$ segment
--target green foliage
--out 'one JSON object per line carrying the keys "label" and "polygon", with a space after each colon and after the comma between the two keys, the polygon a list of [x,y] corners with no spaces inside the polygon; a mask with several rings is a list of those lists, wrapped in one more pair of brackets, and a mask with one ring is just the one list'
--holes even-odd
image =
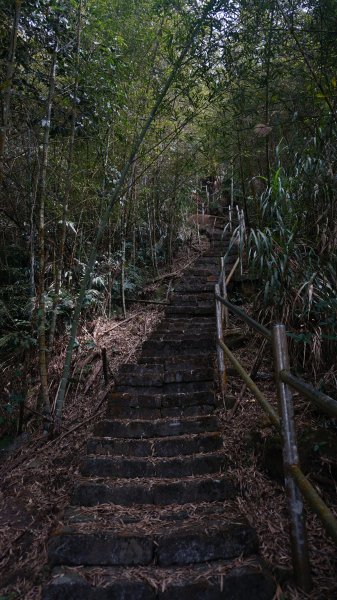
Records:
{"label": "green foliage", "polygon": [[337,257],[329,251],[329,244],[336,244],[333,238],[334,226],[333,215],[337,192],[335,183],[331,177],[325,157],[333,149],[328,146],[318,148],[318,141],[316,137],[307,142],[301,154],[297,153],[292,164],[277,169],[273,175],[270,187],[261,195],[259,203],[259,217],[260,227],[251,229],[249,241],[249,256],[252,270],[262,278],[263,290],[258,299],[259,303],[264,302],[261,314],[268,315],[268,319],[284,321],[291,330],[289,337],[297,344],[292,350],[300,365],[318,370],[334,364],[334,357],[337,347],[337,292],[336,285]]}
{"label": "green foliage", "polygon": [[[186,216],[196,208],[190,192],[198,190],[201,176],[220,175],[223,187],[211,198],[202,197],[210,211],[220,211],[231,200],[243,207],[252,226],[249,243],[252,268],[263,280],[261,300],[269,318],[282,318],[287,324],[299,363],[319,367],[335,349],[336,336],[336,145],[335,118],[328,106],[335,100],[337,51],[332,28],[324,25],[337,21],[337,4],[331,0],[311,0],[304,5],[253,0],[232,3],[215,2],[178,72],[137,155],[101,242],[84,301],[86,317],[107,314],[107,305],[119,311],[121,304],[122,249],[125,242],[125,298],[136,299],[145,281],[171,262],[175,250],[186,241]],[[0,244],[0,352],[22,353],[34,348],[36,333],[36,300],[39,295],[39,266],[42,262],[48,327],[56,314],[56,333],[69,328],[99,222],[113,194],[132,146],[171,69],[207,3],[192,0],[178,1],[73,0],[27,0],[22,6],[6,145],[4,179],[0,194],[2,237]],[[45,256],[39,258],[37,201],[46,100],[48,96],[51,58],[56,40],[58,44],[55,94],[52,105],[45,201]],[[0,79],[5,80],[14,3],[2,3],[0,9]],[[65,244],[61,243],[63,221],[65,225]]]}

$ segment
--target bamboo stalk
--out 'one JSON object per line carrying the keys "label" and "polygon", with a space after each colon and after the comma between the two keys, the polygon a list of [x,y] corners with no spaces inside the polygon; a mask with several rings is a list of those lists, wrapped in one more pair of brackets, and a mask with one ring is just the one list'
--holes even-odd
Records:
{"label": "bamboo stalk", "polygon": [[227,286],[231,280],[234,273],[237,267],[240,262],[240,258],[238,257],[235,262],[228,276],[225,281],[226,285]]}

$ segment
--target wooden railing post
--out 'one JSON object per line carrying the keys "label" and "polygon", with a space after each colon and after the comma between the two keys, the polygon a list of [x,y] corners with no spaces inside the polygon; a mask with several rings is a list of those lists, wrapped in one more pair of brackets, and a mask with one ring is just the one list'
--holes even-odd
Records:
{"label": "wooden railing post", "polygon": [[[222,297],[227,300],[228,299],[227,292],[226,277],[225,262],[225,258],[221,257],[220,261],[221,273],[221,287]],[[222,316],[223,331],[226,331],[228,327],[228,309],[226,306],[222,305],[221,304]]]}
{"label": "wooden railing post", "polygon": [[276,382],[277,386],[283,445],[283,459],[285,479],[285,483],[288,499],[290,515],[290,532],[294,574],[297,585],[306,592],[310,591],[312,585],[308,552],[305,520],[303,510],[303,502],[301,493],[290,473],[290,467],[294,465],[299,466],[296,438],[292,394],[289,386],[282,381],[279,375],[282,370],[289,370],[289,359],[285,326],[277,323],[272,330],[272,341],[274,358]]}
{"label": "wooden railing post", "polygon": [[[217,346],[217,358],[220,389],[224,406],[225,404],[225,372],[224,353],[222,349],[218,343]],[[223,339],[222,320],[222,312],[220,303],[216,298],[215,302],[216,306],[216,324],[217,338],[221,340]],[[219,284],[215,284],[215,294],[220,295],[220,288]]]}

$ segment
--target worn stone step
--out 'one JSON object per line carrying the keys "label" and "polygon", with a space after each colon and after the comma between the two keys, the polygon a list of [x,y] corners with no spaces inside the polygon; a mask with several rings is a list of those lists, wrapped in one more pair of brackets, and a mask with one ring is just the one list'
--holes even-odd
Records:
{"label": "worn stone step", "polygon": [[222,518],[212,517],[204,521],[198,519],[181,523],[147,523],[146,528],[136,528],[135,524],[116,526],[112,529],[107,525],[100,528],[98,523],[74,524],[65,528],[50,538],[48,551],[49,561],[52,565],[95,565],[99,566],[112,565],[144,565],[153,564],[165,567],[173,565],[184,565],[216,560],[227,559],[254,554],[258,551],[258,541],[255,531],[244,518],[227,522],[224,514]]}
{"label": "worn stone step", "polygon": [[203,416],[212,414],[214,411],[214,404],[202,404],[204,405],[180,407],[171,407],[154,409],[148,408],[134,408],[126,406],[124,407],[110,407],[108,410],[108,418],[125,419],[130,419],[134,420],[141,419],[156,419],[172,417],[174,418],[193,417]]}
{"label": "worn stone step", "polygon": [[[198,260],[198,266],[202,266],[206,268],[206,266],[210,266],[211,267],[215,266],[219,269],[220,262],[218,258],[211,257],[204,254]],[[208,251],[210,249],[209,247]]]}
{"label": "worn stone step", "polygon": [[171,304],[179,304],[177,303],[186,304],[197,305],[201,303],[207,304],[206,303],[210,304],[214,303],[214,293],[189,294],[179,294],[179,292],[174,292],[173,296],[171,300]]}
{"label": "worn stone step", "polygon": [[[162,394],[150,396],[123,394],[115,393],[108,402],[107,418],[124,419],[122,418],[143,419],[158,419],[168,417],[185,417],[211,414],[217,408],[221,406],[220,400],[212,392],[197,392],[189,394],[174,394],[170,395]],[[153,403],[148,401],[153,399]]]}
{"label": "worn stone step", "polygon": [[164,373],[162,365],[148,365],[130,364],[128,363],[121,366],[115,378],[116,385],[125,386],[142,386],[162,387],[164,382]]}
{"label": "worn stone step", "polygon": [[186,273],[185,277],[183,278],[183,282],[188,283],[193,283],[197,282],[198,283],[200,282],[205,284],[208,283],[216,283],[218,279],[219,275],[218,274],[210,273],[206,276],[201,278],[198,274],[194,275],[189,273]]}
{"label": "worn stone step", "polygon": [[140,439],[126,439],[103,437],[91,438],[87,444],[87,448],[88,454],[121,456],[128,457],[169,457],[214,452],[221,449],[223,444],[222,435],[219,433],[208,433],[204,434],[195,434],[183,436],[171,436],[166,438]]}
{"label": "worn stone step", "polygon": [[186,360],[179,364],[174,362],[161,364],[151,365],[127,364],[120,369],[116,377],[116,386],[129,386],[144,387],[148,386],[157,387],[161,387],[166,384],[184,382],[209,381],[213,381],[214,375],[213,368],[208,365],[200,365],[200,369],[190,361]]}
{"label": "worn stone step", "polygon": [[215,283],[213,282],[204,283],[199,281],[196,279],[191,282],[183,280],[181,283],[176,286],[175,291],[178,291],[180,293],[196,294],[203,293],[207,293],[214,292],[214,287]]}
{"label": "worn stone step", "polygon": [[[195,362],[195,364],[204,365],[213,365],[214,363],[215,349],[206,353],[199,354],[193,353],[189,358],[189,354],[182,355],[178,354],[169,356],[140,356],[138,360],[138,364],[159,364],[164,365],[169,362],[182,362],[188,359]],[[174,341],[178,341],[184,338],[177,334],[173,336]],[[213,333],[213,339],[215,339],[215,335]],[[165,343],[168,340],[164,340]]]}
{"label": "worn stone step", "polygon": [[135,395],[124,393],[114,392],[109,395],[108,406],[111,407],[115,406],[122,407],[127,405],[133,408],[144,408],[157,409],[175,407],[199,406],[203,404],[210,404],[214,406],[218,406],[218,401],[213,392],[211,391],[197,391],[197,392],[186,394],[182,393],[172,394],[159,393],[152,395],[148,395],[140,393]]}
{"label": "worn stone step", "polygon": [[236,238],[236,240],[227,240],[215,239],[215,238],[211,240],[210,241],[209,249],[208,250],[207,248],[205,252],[203,252],[203,256],[204,256],[210,248],[214,247],[224,249],[227,252],[229,248],[229,255],[237,250],[239,246],[239,242]]}
{"label": "worn stone step", "polygon": [[225,243],[229,245],[232,235],[228,230],[228,228],[225,232],[224,230],[219,228],[216,228],[212,231],[207,231],[206,234],[210,242],[216,241],[220,241]]}
{"label": "worn stone step", "polygon": [[[151,333],[149,340],[158,339],[165,339],[165,341],[170,340],[170,333],[172,336],[171,340],[175,340],[179,334],[181,340],[184,336],[186,339],[193,338],[197,340],[202,336],[206,337],[211,338],[214,333],[216,329],[215,324],[215,320],[216,319],[212,318],[212,323],[208,326],[202,326],[198,327],[198,322],[196,321],[193,326],[185,327],[181,324],[174,325],[172,321],[166,326],[156,330]],[[179,324],[179,319],[174,317],[173,321],[176,320]]]}
{"label": "worn stone step", "polygon": [[210,327],[214,325],[214,317],[196,317],[198,318],[190,317],[178,319],[175,318],[173,319],[167,316],[157,325],[156,330],[159,331],[162,329],[183,327],[182,328],[187,330],[194,329],[196,324],[201,328],[204,327]]}
{"label": "worn stone step", "polygon": [[142,356],[171,356],[175,354],[192,356],[198,354],[198,355],[216,351],[214,350],[214,339],[210,338],[206,338],[201,347],[199,338],[195,336],[189,336],[180,340],[174,339],[166,339],[164,344],[161,340],[149,340],[144,343],[142,347]]}
{"label": "worn stone step", "polygon": [[174,305],[168,306],[165,310],[166,314],[171,315],[210,315],[214,314],[214,305],[204,304],[192,305],[186,304],[178,305],[172,304]]}
{"label": "worn stone step", "polygon": [[144,505],[159,505],[163,506],[172,504],[181,505],[189,503],[216,502],[232,499],[236,493],[235,487],[230,479],[223,475],[217,476],[205,476],[181,478],[177,480],[171,479],[140,479],[135,481],[125,480],[112,481],[111,479],[101,480],[79,480],[73,489],[72,500],[72,505],[91,506],[111,503],[123,506]]}
{"label": "worn stone step", "polygon": [[176,456],[164,457],[143,457],[145,458],[117,456],[112,457],[108,456],[89,456],[83,459],[80,466],[80,471],[83,476],[92,477],[133,478],[138,478],[142,477],[151,478],[177,478],[223,472],[225,467],[225,459],[224,454],[220,452],[216,453],[200,454],[184,456],[177,456],[177,451]]}
{"label": "worn stone step", "polygon": [[[209,336],[215,331],[215,320],[212,314],[212,322],[208,325],[202,325],[198,323],[198,319],[192,324],[187,326],[187,325],[182,324],[178,318],[174,318],[173,320],[152,332],[150,339],[154,339],[162,336],[166,336],[166,339],[169,339],[169,333],[173,336],[179,335],[187,338],[194,337],[198,338],[202,335]],[[177,325],[174,324],[174,321],[177,321]]]}
{"label": "worn stone step", "polygon": [[193,418],[169,419],[147,420],[130,421],[124,420],[104,420],[95,424],[94,429],[94,435],[103,437],[144,438],[163,437],[220,431],[221,427],[219,419],[216,415]]}
{"label": "worn stone step", "polygon": [[[203,257],[206,258],[212,258],[216,261],[219,261],[219,258],[226,255],[227,257],[226,264],[230,264],[231,258],[233,263],[239,254],[238,246],[233,246],[230,250],[227,245],[220,242],[215,242],[210,245],[209,249],[204,252]],[[234,257],[234,261],[233,260]]]}
{"label": "worn stone step", "polygon": [[113,504],[100,505],[91,507],[71,506],[65,510],[63,521],[65,525],[82,524],[88,524],[88,527],[96,526],[102,528],[115,528],[119,529],[125,525],[134,524],[133,531],[141,530],[144,526],[144,521],[147,528],[154,524],[159,525],[159,523],[167,527],[171,527],[172,521],[176,525],[188,520],[189,523],[196,522],[206,523],[210,518],[223,520],[225,515],[225,521],[234,521],[243,516],[239,513],[237,505],[232,501],[225,502],[216,502],[196,504],[171,505],[165,506],[148,505],[120,506]]}
{"label": "worn stone step", "polygon": [[204,263],[200,263],[196,264],[186,272],[186,276],[191,276],[206,277],[206,278],[210,275],[218,275],[219,273],[220,267],[220,263],[217,263],[215,260],[213,264],[213,262],[205,265]]}
{"label": "worn stone step", "polygon": [[[162,331],[153,333],[148,339],[148,342],[161,342],[163,345],[172,342],[184,342],[185,347],[189,341],[191,346],[200,344],[202,340],[207,340],[209,346],[213,345],[209,350],[209,355],[215,352],[216,348],[215,343],[215,329],[209,330],[198,333],[194,331],[172,331],[162,332]],[[179,356],[183,358],[183,354],[178,353],[173,355],[169,355],[161,360],[168,360],[174,356]],[[207,360],[207,356],[202,353],[198,355],[194,355],[190,357],[196,360],[198,356]],[[141,355],[141,362],[143,362],[146,357]],[[150,364],[149,356],[147,358],[148,364]]]}
{"label": "worn stone step", "polygon": [[276,586],[272,577],[258,558],[249,557],[246,563],[244,558],[239,562],[219,561],[182,567],[178,570],[174,567],[156,567],[150,566],[123,568],[119,567],[77,567],[75,572],[73,568],[57,567],[53,569],[53,576],[49,584],[43,589],[42,600],[184,600],[190,597],[197,600],[272,600],[275,594]]}
{"label": "worn stone step", "polygon": [[120,385],[116,386],[116,392],[125,393],[132,395],[137,395],[140,393],[143,395],[157,395],[158,393],[169,394],[176,394],[185,393],[183,394],[193,393],[198,391],[202,392],[205,391],[209,392],[213,391],[214,383],[209,380],[207,381],[198,381],[174,383],[167,383],[161,388],[149,385],[140,387],[134,386],[122,386]]}

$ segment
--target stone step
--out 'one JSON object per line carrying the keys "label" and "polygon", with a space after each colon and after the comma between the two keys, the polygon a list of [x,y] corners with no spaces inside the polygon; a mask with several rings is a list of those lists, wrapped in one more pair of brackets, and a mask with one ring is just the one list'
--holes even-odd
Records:
{"label": "stone step", "polygon": [[183,382],[206,381],[213,381],[214,377],[213,367],[206,363],[198,368],[195,363],[186,359],[183,363],[169,362],[153,365],[126,364],[121,367],[115,379],[118,386],[128,386],[145,387],[149,385],[153,387],[161,387],[166,384]]}
{"label": "stone step", "polygon": [[108,418],[123,419],[130,419],[134,420],[141,419],[156,419],[172,417],[174,418],[195,417],[210,415],[214,412],[214,404],[203,404],[196,406],[177,407],[157,408],[134,408],[126,406],[122,407],[108,407]]}
{"label": "stone step", "polygon": [[[207,353],[196,354],[194,353],[189,356],[188,354],[176,354],[165,356],[166,355],[158,356],[140,356],[138,360],[138,364],[143,365],[152,365],[160,364],[165,366],[171,363],[179,364],[179,362],[184,363],[187,359],[193,362],[195,366],[208,366],[213,364],[213,358],[215,354],[214,348]],[[171,341],[175,342],[182,341],[185,339],[191,339],[190,334],[185,338],[184,334],[176,332],[170,334],[160,334],[159,338],[152,338],[154,342],[161,341],[164,343]],[[196,343],[201,343],[201,341],[193,336],[193,341]],[[214,331],[210,339],[215,340],[215,334]],[[207,339],[207,335],[205,333],[205,339]]]}
{"label": "stone step", "polygon": [[87,450],[88,454],[121,456],[126,457],[169,457],[214,452],[221,449],[223,445],[222,435],[219,433],[207,433],[205,434],[196,434],[181,436],[171,436],[166,438],[128,439],[101,437],[91,438],[87,444]]}
{"label": "stone step", "polygon": [[211,392],[197,392],[189,394],[160,394],[151,396],[143,395],[120,394],[116,392],[110,396],[108,403],[107,416],[109,418],[121,419],[125,418],[140,419],[158,419],[168,417],[176,417],[205,415],[212,413],[214,409],[219,408],[221,404],[218,398]]}
{"label": "stone step", "polygon": [[140,438],[166,437],[170,436],[185,435],[218,431],[221,429],[220,420],[214,415],[201,417],[174,419],[142,420],[135,421],[119,420],[106,420],[96,423],[94,427],[94,435],[98,437]]}
{"label": "stone step", "polygon": [[204,277],[200,277],[198,274],[194,275],[187,272],[182,280],[182,281],[187,283],[190,282],[200,282],[205,284],[208,283],[216,283],[218,279],[219,275],[217,274],[208,274],[208,275]]}
{"label": "stone step", "polygon": [[182,293],[194,294],[207,293],[214,292],[214,287],[215,283],[213,282],[204,283],[199,281],[196,277],[192,282],[184,280],[176,286],[175,291]]}
{"label": "stone step", "polygon": [[145,479],[141,478],[135,481],[125,480],[114,481],[110,479],[96,480],[79,479],[73,490],[72,499],[72,504],[87,507],[105,504],[114,504],[122,506],[145,505],[158,505],[165,506],[174,504],[179,505],[190,503],[196,504],[204,502],[210,503],[233,499],[236,494],[235,487],[229,478],[224,475],[216,476],[206,476],[181,478],[177,480],[171,479]]}
{"label": "stone step", "polygon": [[211,243],[215,241],[220,241],[224,243],[228,246],[230,242],[232,236],[228,231],[224,232],[223,229],[216,229],[213,231],[208,231],[206,234]]}
{"label": "stone step", "polygon": [[206,337],[201,346],[199,336],[189,336],[181,339],[182,340],[172,339],[166,339],[164,344],[161,340],[147,340],[142,347],[142,357],[151,356],[159,356],[186,355],[191,356],[204,354],[215,351],[214,339]]}
{"label": "stone step", "polygon": [[250,557],[246,565],[244,559],[239,562],[235,561],[232,565],[227,560],[178,568],[171,567],[163,568],[150,566],[125,568],[117,567],[77,567],[75,572],[72,568],[58,567],[53,570],[53,577],[42,593],[42,600],[184,600],[191,597],[195,600],[271,600],[275,594],[276,587],[273,579],[257,558]]}
{"label": "stone step", "polygon": [[[188,338],[186,339],[193,338],[197,340],[202,336],[211,336],[216,330],[216,324],[214,318],[212,314],[212,322],[207,326],[198,325],[198,319],[197,317],[193,325],[185,326],[181,324],[179,318],[175,317],[168,323],[157,329],[151,333],[150,340],[155,339],[162,336],[166,336],[165,339],[169,339],[169,335],[172,334],[172,340],[174,340],[174,336],[179,335]],[[174,325],[175,320],[178,324]]]}
{"label": "stone step", "polygon": [[220,242],[215,242],[209,245],[211,246],[203,254],[203,258],[212,257],[215,261],[219,261],[219,258],[226,255],[227,256],[226,263],[230,264],[229,263],[230,259],[235,259],[238,255],[238,246],[233,246],[229,250],[228,245]]}
{"label": "stone step", "polygon": [[193,316],[202,315],[210,315],[214,314],[214,304],[203,303],[203,304],[194,305],[186,304],[178,305],[172,304],[174,305],[168,306],[165,310],[166,314],[171,315],[195,315]]}
{"label": "stone step", "polygon": [[208,380],[209,381],[198,381],[174,383],[167,383],[159,388],[151,385],[138,387],[136,386],[123,386],[119,385],[114,389],[119,393],[127,393],[131,395],[137,395],[140,393],[143,395],[157,395],[158,393],[169,394],[178,394],[182,393],[186,394],[198,392],[212,392],[214,386],[212,381]]}
{"label": "stone step", "polygon": [[223,452],[182,456],[178,456],[178,448],[175,456],[165,457],[143,457],[145,458],[117,456],[112,457],[108,456],[89,456],[83,459],[80,466],[80,471],[83,476],[90,477],[106,477],[127,479],[142,478],[177,478],[223,472],[225,467],[225,458]]}
{"label": "stone step", "polygon": [[228,248],[225,244],[225,246],[215,247],[214,245],[210,245],[209,249],[205,253],[200,260],[196,266],[195,265],[185,273],[189,273],[195,269],[208,269],[208,274],[212,274],[216,273],[218,277],[220,271],[220,258],[226,255],[226,266],[232,266],[235,262],[238,254],[236,248],[230,250],[227,255]]}
{"label": "stone step", "polygon": [[[159,365],[163,365],[169,357],[167,356],[140,356],[138,360],[138,364],[150,364],[148,363]],[[200,366],[204,365],[204,364],[210,367],[215,364],[214,362],[215,352],[210,352],[207,354],[194,354],[190,357],[197,360],[200,359]],[[181,356],[182,361],[187,358],[189,358],[187,354]],[[180,338],[176,337],[175,339],[177,340]],[[215,339],[215,336],[212,337]]]}
{"label": "stone step", "polygon": [[215,320],[213,314],[210,318],[209,323],[204,324],[200,321],[199,317],[193,318],[192,320],[188,317],[184,319],[174,318],[170,320],[166,319],[162,322],[161,326],[156,328],[152,335],[158,335],[171,333],[173,334],[177,333],[181,333],[187,336],[196,336],[204,334],[206,335],[210,333],[215,331]]}
{"label": "stone step", "polygon": [[183,393],[171,394],[158,393],[153,395],[148,395],[140,393],[136,395],[116,392],[111,393],[109,397],[109,407],[117,406],[118,407],[130,406],[132,408],[143,408],[156,409],[178,407],[199,406],[203,404],[209,404],[215,406],[219,404],[213,392],[209,391],[197,391],[197,392],[186,394]]}
{"label": "stone step", "polygon": [[193,295],[189,294],[181,294],[178,292],[174,292],[171,302],[173,304],[181,303],[182,304],[189,304],[193,305],[193,304],[197,305],[201,303],[204,304],[208,303],[210,304],[214,303],[214,293],[210,293],[194,294]]}
{"label": "stone step", "polygon": [[213,247],[225,249],[226,253],[230,247],[229,254],[229,255],[237,250],[239,246],[239,241],[233,239],[232,241],[228,239],[227,240],[217,239],[216,240],[215,238],[210,240],[209,248],[204,252],[203,252],[202,256],[203,256],[207,253],[208,249]]}
{"label": "stone step", "polygon": [[120,506],[113,504],[100,505],[91,507],[71,506],[65,510],[63,521],[65,525],[82,524],[89,524],[89,528],[93,522],[98,526],[111,529],[115,527],[120,528],[125,525],[135,524],[134,531],[143,527],[144,522],[148,525],[154,523],[158,525],[161,523],[169,527],[173,521],[175,525],[184,521],[195,522],[204,522],[211,518],[223,519],[232,521],[242,517],[235,502],[231,501],[217,502],[195,504],[171,505],[165,506],[148,505]]}
{"label": "stone step", "polygon": [[[215,266],[220,270],[219,266],[220,264],[219,260],[220,259],[208,256],[207,257],[204,253],[198,260],[198,262],[197,266],[201,266],[205,268],[210,267],[211,268]],[[208,253],[211,248],[211,246],[207,249]],[[194,267],[196,265],[193,265],[193,269]]]}
{"label": "stone step", "polygon": [[167,316],[157,325],[156,330],[160,331],[163,327],[165,329],[168,327],[178,327],[182,326],[185,329],[193,329],[197,323],[199,327],[208,327],[214,325],[214,317],[197,317],[199,318],[190,317],[178,319],[174,319]]}
{"label": "stone step", "polygon": [[258,549],[258,541],[255,531],[244,518],[228,521],[224,514],[222,518],[210,516],[207,520],[193,519],[178,524],[174,522],[162,523],[147,523],[145,528],[134,524],[110,527],[108,523],[100,525],[97,521],[74,524],[65,528],[50,538],[48,551],[49,561],[52,565],[114,566],[121,565],[156,565],[164,567],[175,565],[184,565],[216,560],[227,560],[256,553]]}

